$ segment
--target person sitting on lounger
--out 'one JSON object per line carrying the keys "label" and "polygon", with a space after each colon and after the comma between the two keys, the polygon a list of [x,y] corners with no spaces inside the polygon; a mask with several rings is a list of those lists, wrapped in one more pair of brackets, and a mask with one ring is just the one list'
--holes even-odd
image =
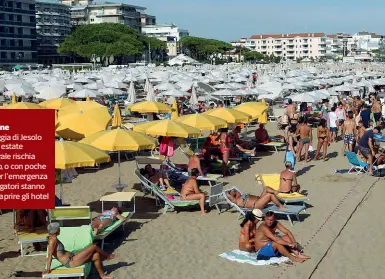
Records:
{"label": "person sitting on lounger", "polygon": [[[145,166],[144,173],[142,173],[151,183],[156,184],[160,184],[160,186],[161,190],[165,190],[168,188],[173,189],[171,186],[169,181],[165,173],[161,172],[157,172],[152,168],[153,167],[149,164]],[[166,188],[164,184],[168,185],[167,186]]]}
{"label": "person sitting on lounger", "polygon": [[285,164],[286,169],[280,173],[280,183],[279,192],[282,193],[289,193],[298,192],[300,189],[300,185],[297,184],[297,180],[295,172],[291,170],[292,166],[292,163],[288,160]]}
{"label": "person sitting on lounger", "polygon": [[118,219],[124,222],[127,221],[125,217],[121,215],[122,211],[115,207],[114,206],[111,210],[107,210],[103,211],[100,215],[92,220],[92,224],[93,232],[94,236],[95,236],[104,229],[113,224],[113,222],[117,219]]}
{"label": "person sitting on lounger", "polygon": [[47,228],[49,236],[48,237],[48,248],[47,267],[43,274],[49,274],[51,271],[51,263],[53,257],[57,259],[64,267],[68,268],[72,268],[80,266],[88,262],[92,261],[99,275],[103,279],[109,279],[114,277],[104,275],[102,264],[102,257],[107,260],[112,260],[115,256],[114,254],[108,254],[94,244],[76,253],[66,251],[64,246],[57,237],[60,233],[60,224],[55,222],[48,225]]}
{"label": "person sitting on lounger", "polygon": [[259,128],[255,130],[255,138],[257,142],[257,143],[266,144],[270,142],[270,138],[266,129],[265,128],[264,124],[259,124]]}
{"label": "person sitting on lounger", "polygon": [[[256,231],[255,240],[255,248],[258,253],[257,260],[267,260],[273,257],[278,257],[282,255],[287,257],[292,261],[301,263],[310,258],[310,257],[303,255],[299,246],[292,233],[287,229],[279,222],[276,219],[274,212],[270,211],[266,213],[263,224],[262,222]],[[278,230],[284,234],[282,237],[276,235],[276,230]],[[290,254],[294,252],[294,256]]]}
{"label": "person sitting on lounger", "polygon": [[226,195],[230,201],[234,203],[238,206],[242,208],[253,208],[262,209],[270,202],[272,202],[282,210],[287,210],[279,201],[276,196],[280,193],[271,188],[266,186],[260,196],[257,196],[249,194],[242,194],[238,191],[234,189],[226,193]]}
{"label": "person sitting on lounger", "polygon": [[256,232],[256,226],[260,220],[261,222],[263,214],[262,211],[258,209],[254,209],[253,211],[249,212],[247,212],[243,221],[240,225],[241,227],[239,242],[239,250],[249,252],[255,252],[255,242],[254,244],[255,239],[254,239]]}
{"label": "person sitting on lounger", "polygon": [[235,140],[234,134],[230,134],[229,136],[232,144],[232,155],[237,156],[237,153],[240,152],[250,155],[255,155],[255,150],[256,150],[255,146],[253,149],[247,149],[243,147],[240,144],[236,143],[236,138]]}
{"label": "person sitting on lounger", "polygon": [[182,185],[181,194],[181,200],[199,200],[200,202],[200,207],[202,214],[202,215],[206,215],[206,213],[204,207],[206,193],[204,193],[199,190],[196,178],[197,178],[199,174],[199,170],[197,168],[193,168],[191,171],[191,175],[189,179]]}

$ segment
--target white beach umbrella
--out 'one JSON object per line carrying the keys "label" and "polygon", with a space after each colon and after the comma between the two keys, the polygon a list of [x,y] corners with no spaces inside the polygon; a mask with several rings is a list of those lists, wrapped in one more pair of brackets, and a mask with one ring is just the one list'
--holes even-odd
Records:
{"label": "white beach umbrella", "polygon": [[87,84],[83,87],[85,88],[93,90],[98,90],[106,88],[106,86],[99,82],[95,82],[93,83]]}
{"label": "white beach umbrella", "polygon": [[191,96],[189,102],[192,105],[196,105],[198,104],[198,100],[195,87],[192,87],[192,91]]}
{"label": "white beach umbrella", "polygon": [[88,98],[86,97],[94,98],[98,97],[103,96],[103,94],[97,91],[88,89],[81,89],[83,90],[79,90],[69,94],[68,93],[68,97],[75,98]]}
{"label": "white beach umbrella", "polygon": [[295,102],[301,102],[314,103],[318,101],[316,97],[308,92],[307,93],[303,93],[291,96],[289,97]]}
{"label": "white beach umbrella", "polygon": [[185,97],[190,95],[186,92],[180,91],[182,90],[173,89],[171,90],[165,91],[159,94],[158,96],[160,97],[167,96],[176,98],[181,97]]}
{"label": "white beach umbrella", "polygon": [[156,100],[156,98],[153,87],[151,83],[149,83],[146,99],[146,101],[151,101],[155,102]]}
{"label": "white beach umbrella", "polygon": [[121,89],[126,88],[126,85],[124,83],[114,80],[113,80],[109,82],[104,84],[105,87],[115,88],[117,89]]}
{"label": "white beach umbrella", "polygon": [[233,88],[238,89],[245,87],[244,85],[237,83],[229,83],[227,84]]}
{"label": "white beach umbrella", "polygon": [[114,88],[109,88],[111,87],[107,88],[99,89],[98,91],[104,94],[105,95],[122,95],[127,94],[127,93],[121,90]]}
{"label": "white beach umbrella", "polygon": [[144,88],[144,92],[148,92],[149,91],[150,83],[148,78],[147,77],[145,83]]}
{"label": "white beach umbrella", "polygon": [[233,91],[226,89],[222,89],[224,90],[221,90],[211,93],[211,95],[216,96],[228,96],[226,97],[236,96],[236,95],[235,91]]}
{"label": "white beach umbrella", "polygon": [[127,101],[133,104],[134,103],[136,102],[136,94],[134,86],[134,83],[132,82],[130,82],[130,85],[128,91],[128,96]]}
{"label": "white beach umbrella", "polygon": [[180,87],[180,86],[168,83],[162,83],[154,87],[156,89],[159,91],[166,91],[175,89],[179,89]]}
{"label": "white beach umbrella", "polygon": [[66,93],[66,86],[57,84],[53,85],[49,85],[49,84],[44,87],[39,87],[36,91],[40,92],[34,96],[36,96],[36,98],[41,99],[47,100],[52,99],[59,98]]}
{"label": "white beach umbrella", "polygon": [[74,83],[66,85],[66,88],[70,90],[76,90],[74,91],[79,90],[80,90],[84,88],[85,87],[81,84],[77,83]]}
{"label": "white beach umbrella", "polygon": [[4,94],[8,96],[12,96],[14,92],[16,95],[17,96],[30,96],[36,94],[36,91],[32,88],[34,87],[23,84],[7,84],[5,88],[7,90]]}

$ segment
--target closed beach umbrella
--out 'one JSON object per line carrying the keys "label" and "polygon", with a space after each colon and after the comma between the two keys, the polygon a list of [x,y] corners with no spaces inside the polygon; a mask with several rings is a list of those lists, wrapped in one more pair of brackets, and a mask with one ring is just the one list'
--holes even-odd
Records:
{"label": "closed beach umbrella", "polygon": [[171,119],[174,120],[178,118],[178,108],[176,99],[174,98],[173,102],[172,109]]}
{"label": "closed beach umbrella", "polygon": [[234,109],[224,108],[216,108],[218,109],[209,110],[209,111],[204,114],[206,114],[220,118],[231,124],[242,123],[247,123],[250,121],[251,115],[244,113]]}
{"label": "closed beach umbrella", "polygon": [[87,136],[106,129],[111,120],[111,117],[106,107],[92,101],[85,101],[81,102],[77,102],[71,105],[61,108],[58,113],[58,118],[59,124],[55,132],[61,137],[66,139],[70,139],[79,140]]}
{"label": "closed beach umbrella", "polygon": [[133,127],[133,131],[142,132],[150,135],[157,136],[180,137],[184,138],[193,137],[198,137],[201,135],[201,131],[198,129],[182,123],[171,120],[160,120],[156,121],[152,121],[147,123],[140,124]]}
{"label": "closed beach umbrella", "polygon": [[175,121],[197,128],[201,130],[207,130],[211,131],[216,130],[223,128],[227,128],[228,126],[226,121],[220,118],[215,117],[207,114],[188,114],[190,115],[185,115],[178,118]]}
{"label": "closed beach umbrella", "polygon": [[75,103],[75,101],[71,99],[63,98],[59,98],[55,99],[52,99],[41,102],[39,105],[45,108],[58,109]]}
{"label": "closed beach umbrella", "polygon": [[116,104],[114,108],[112,123],[112,128],[115,128],[122,127],[122,120],[120,112],[119,106]]}
{"label": "closed beach umbrella", "polygon": [[259,117],[264,111],[268,110],[268,106],[264,103],[260,102],[246,102],[248,103],[243,103],[233,108],[236,110],[250,115],[251,115],[252,119],[255,119]]}
{"label": "closed beach umbrella", "polygon": [[[266,109],[258,119],[258,122],[261,124],[267,124],[268,122],[267,110]],[[264,99],[262,99],[261,103],[266,105],[266,103]]]}
{"label": "closed beach umbrella", "polygon": [[12,104],[16,104],[17,103],[16,99],[16,95],[14,92],[12,95]]}
{"label": "closed beach umbrella", "polygon": [[131,80],[130,85],[128,91],[128,96],[127,101],[133,104],[134,103],[136,102],[136,94],[134,86],[134,84]]}

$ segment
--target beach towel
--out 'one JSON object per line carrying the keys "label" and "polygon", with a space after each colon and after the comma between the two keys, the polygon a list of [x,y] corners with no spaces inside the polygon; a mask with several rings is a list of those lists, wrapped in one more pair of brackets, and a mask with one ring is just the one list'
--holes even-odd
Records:
{"label": "beach towel", "polygon": [[268,260],[257,260],[257,253],[251,253],[238,250],[235,250],[221,254],[218,256],[228,259],[228,260],[237,262],[242,263],[247,263],[253,265],[260,265],[258,266],[267,265],[278,265],[282,263],[285,263],[291,261],[286,257],[275,257],[271,258]]}

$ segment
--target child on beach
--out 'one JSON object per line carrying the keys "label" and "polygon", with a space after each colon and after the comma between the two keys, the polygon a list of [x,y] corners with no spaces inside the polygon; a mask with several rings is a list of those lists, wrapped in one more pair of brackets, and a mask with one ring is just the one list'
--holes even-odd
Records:
{"label": "child on beach", "polygon": [[121,215],[121,210],[120,210],[115,207],[114,206],[111,210],[107,210],[103,211],[100,215],[92,220],[92,224],[93,232],[94,236],[95,236],[101,231],[111,225],[112,225],[115,220],[118,219],[124,222],[127,221],[125,217]]}

